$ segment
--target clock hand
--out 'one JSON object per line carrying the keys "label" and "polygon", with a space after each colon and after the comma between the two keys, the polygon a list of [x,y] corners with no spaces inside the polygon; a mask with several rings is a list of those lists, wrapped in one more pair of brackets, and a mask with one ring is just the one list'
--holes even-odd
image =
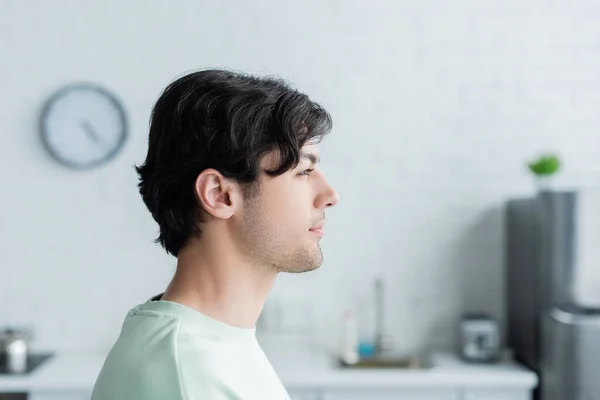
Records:
{"label": "clock hand", "polygon": [[80,125],[86,133],[88,137],[90,137],[93,141],[97,143],[101,143],[101,141],[98,135],[92,126],[86,121],[81,121]]}

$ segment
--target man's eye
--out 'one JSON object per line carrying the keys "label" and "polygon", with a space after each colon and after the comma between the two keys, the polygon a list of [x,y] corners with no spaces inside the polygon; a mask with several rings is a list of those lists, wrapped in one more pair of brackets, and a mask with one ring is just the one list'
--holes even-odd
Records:
{"label": "man's eye", "polygon": [[310,175],[310,173],[315,169],[308,169],[304,170],[297,175],[300,175],[306,176]]}

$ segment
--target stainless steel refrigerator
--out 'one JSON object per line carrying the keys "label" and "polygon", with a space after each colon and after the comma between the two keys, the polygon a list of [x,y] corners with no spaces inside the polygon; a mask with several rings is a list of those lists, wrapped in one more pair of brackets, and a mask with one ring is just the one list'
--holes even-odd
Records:
{"label": "stainless steel refrigerator", "polygon": [[515,358],[538,373],[541,382],[535,397],[542,400],[600,400],[600,189],[587,189],[583,190],[558,192],[544,191],[531,198],[508,200],[506,207],[506,274],[507,322],[506,343],[514,351]]}

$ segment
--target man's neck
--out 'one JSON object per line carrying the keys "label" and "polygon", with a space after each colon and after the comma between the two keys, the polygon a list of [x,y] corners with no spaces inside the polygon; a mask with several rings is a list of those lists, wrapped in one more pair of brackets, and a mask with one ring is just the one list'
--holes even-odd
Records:
{"label": "man's neck", "polygon": [[192,308],[209,317],[232,326],[247,328],[254,327],[264,305],[266,298],[274,283],[277,273],[273,271],[265,272],[247,264],[233,256],[231,252],[210,252],[206,245],[192,245],[181,251],[178,257],[177,270],[175,276],[162,297],[162,300],[173,301]]}

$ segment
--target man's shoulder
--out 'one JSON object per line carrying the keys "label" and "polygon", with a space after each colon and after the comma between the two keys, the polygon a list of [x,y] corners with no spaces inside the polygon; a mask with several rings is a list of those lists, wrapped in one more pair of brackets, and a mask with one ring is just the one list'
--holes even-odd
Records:
{"label": "man's shoulder", "polygon": [[218,357],[218,350],[211,347],[210,340],[204,340],[200,337],[179,333],[177,329],[168,329],[161,333],[157,331],[151,334],[121,335],[107,356],[94,387],[92,400],[109,400],[122,399],[133,400],[142,399],[146,400],[171,399],[181,400],[192,399],[199,394],[210,393],[216,399],[220,399],[217,394],[221,379],[219,371],[227,370]]}

